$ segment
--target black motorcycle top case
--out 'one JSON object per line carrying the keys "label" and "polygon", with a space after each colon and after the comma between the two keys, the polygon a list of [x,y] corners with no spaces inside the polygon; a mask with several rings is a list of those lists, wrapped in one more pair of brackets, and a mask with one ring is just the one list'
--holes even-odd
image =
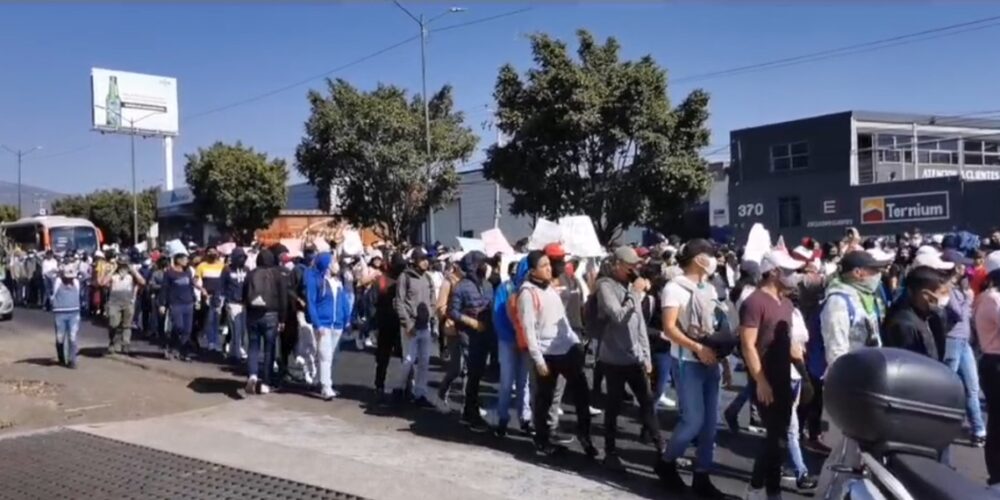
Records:
{"label": "black motorcycle top case", "polygon": [[830,366],[825,378],[824,403],[833,420],[845,435],[855,440],[866,450],[880,452],[901,448],[937,456],[961,431],[965,416],[965,396],[962,381],[948,366],[934,359],[905,350],[890,348],[865,348],[841,356]]}

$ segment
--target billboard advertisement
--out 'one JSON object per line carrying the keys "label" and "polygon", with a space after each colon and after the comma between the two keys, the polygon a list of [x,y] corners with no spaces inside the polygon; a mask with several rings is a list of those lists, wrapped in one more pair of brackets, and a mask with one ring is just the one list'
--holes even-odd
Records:
{"label": "billboard advertisement", "polygon": [[107,132],[136,133],[155,135],[174,136],[178,134],[179,113],[178,108],[177,83],[175,78],[96,68],[91,70],[92,102],[92,128]]}
{"label": "billboard advertisement", "polygon": [[946,220],[950,218],[949,194],[946,190],[938,192],[929,192],[867,197],[861,199],[861,218],[862,224],[878,224],[900,222],[910,222],[940,220]]}

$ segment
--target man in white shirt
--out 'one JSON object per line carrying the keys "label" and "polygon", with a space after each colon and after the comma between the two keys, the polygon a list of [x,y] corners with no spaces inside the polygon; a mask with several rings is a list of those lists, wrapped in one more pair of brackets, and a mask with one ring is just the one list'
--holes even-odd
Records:
{"label": "man in white shirt", "polygon": [[45,297],[44,302],[46,310],[51,310],[51,297],[59,270],[59,263],[52,250],[47,250],[41,264],[41,268],[44,284]]}

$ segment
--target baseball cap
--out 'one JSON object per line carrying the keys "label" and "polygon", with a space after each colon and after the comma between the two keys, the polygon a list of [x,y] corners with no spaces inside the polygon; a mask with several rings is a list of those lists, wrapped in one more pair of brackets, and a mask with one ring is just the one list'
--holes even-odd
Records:
{"label": "baseball cap", "polygon": [[759,270],[761,274],[766,273],[775,269],[779,269],[793,271],[802,268],[805,264],[805,262],[792,258],[786,251],[778,250],[771,250],[763,256],[759,265]]}
{"label": "baseball cap", "polygon": [[855,269],[880,269],[890,264],[891,260],[878,260],[871,254],[866,251],[861,250],[857,250],[846,253],[841,260],[841,272],[849,272]]}
{"label": "baseball cap", "polygon": [[644,247],[640,247],[636,249],[636,251],[637,255],[641,258],[645,258],[649,256],[650,255],[650,251],[648,248]]}
{"label": "baseball cap", "polygon": [[994,251],[989,254],[986,259],[985,266],[987,273],[990,273],[994,271],[1000,270],[1000,250]]}
{"label": "baseball cap", "polygon": [[924,245],[919,247],[916,253],[917,256],[926,254],[939,255],[941,254],[937,249],[932,246],[928,245]]}
{"label": "baseball cap", "polygon": [[428,254],[426,250],[422,247],[415,247],[410,254],[410,258],[412,262],[417,262],[428,259]]}
{"label": "baseball cap", "polygon": [[945,262],[952,263],[958,265],[971,266],[973,263],[972,259],[967,257],[959,251],[954,249],[947,249],[942,252],[941,259]]}
{"label": "baseball cap", "polygon": [[887,252],[876,246],[865,251],[868,253],[877,261],[884,261],[888,262],[895,259],[895,254],[891,252]]}
{"label": "baseball cap", "polygon": [[936,270],[943,271],[950,270],[956,267],[954,263],[944,261],[939,253],[928,253],[918,254],[914,260],[913,265],[915,267],[929,267]]}
{"label": "baseball cap", "polygon": [[801,245],[794,248],[792,252],[792,257],[803,261],[807,261],[813,259],[813,251],[809,249],[802,245]]}
{"label": "baseball cap", "polygon": [[626,246],[621,246],[616,248],[614,252],[615,259],[620,262],[630,265],[640,264],[641,260],[633,248]]}
{"label": "baseball cap", "polygon": [[566,253],[564,247],[559,243],[549,243],[544,247],[543,251],[545,255],[551,259],[561,259],[565,257]]}

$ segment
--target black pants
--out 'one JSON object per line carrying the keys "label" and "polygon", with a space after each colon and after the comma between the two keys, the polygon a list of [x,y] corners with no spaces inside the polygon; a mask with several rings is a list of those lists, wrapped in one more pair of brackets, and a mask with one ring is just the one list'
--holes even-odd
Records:
{"label": "black pants", "polygon": [[480,403],[479,394],[481,381],[486,371],[488,358],[492,349],[497,345],[496,337],[490,332],[471,332],[469,336],[467,376],[465,391],[465,402],[464,415],[469,416],[479,416]]}
{"label": "black pants", "polygon": [[823,394],[823,380],[816,376],[809,374],[809,378],[814,391],[813,396],[809,404],[799,406],[798,413],[800,424],[800,430],[804,432],[809,439],[818,439],[822,434]]}
{"label": "black pants", "polygon": [[980,385],[985,397],[987,409],[987,435],[984,450],[986,468],[988,473],[988,485],[1000,484],[1000,355],[994,354],[984,354],[979,362],[979,369]]}
{"label": "black pants", "polygon": [[789,376],[789,369],[786,364],[784,376],[768,377],[773,392],[774,400],[768,405],[763,405],[758,401],[759,409],[766,433],[764,440],[761,442],[752,471],[750,486],[753,489],[765,488],[769,495],[778,494],[781,490],[781,468],[784,460],[788,455],[787,433],[791,417],[793,401]]}
{"label": "black pants", "polygon": [[644,366],[639,364],[622,366],[603,363],[597,363],[604,373],[607,389],[607,397],[605,407],[605,450],[608,455],[615,454],[616,450],[617,422],[625,395],[625,388],[626,384],[639,401],[640,407],[640,417],[643,425],[657,449],[661,448],[658,421],[654,413],[653,400],[649,379],[646,374]]}
{"label": "black pants", "polygon": [[277,361],[279,368],[279,376],[283,378],[288,372],[288,361],[297,346],[299,327],[295,308],[290,308],[286,315],[286,322],[282,331],[278,332],[280,348],[280,357]]}
{"label": "black pants", "polygon": [[576,344],[565,355],[544,355],[549,374],[544,377],[536,373],[536,389],[533,405],[533,416],[536,433],[535,440],[537,444],[548,444],[550,436],[550,430],[546,421],[552,404],[557,379],[560,375],[567,379],[567,389],[572,396],[575,408],[577,420],[577,435],[589,439],[590,435],[591,420],[590,413],[589,390],[584,370],[585,353],[582,345]]}
{"label": "black pants", "polygon": [[397,324],[384,328],[378,328],[377,333],[376,366],[375,381],[376,391],[380,393],[384,391],[387,371],[389,363],[392,357],[401,357],[401,347],[400,330]]}

